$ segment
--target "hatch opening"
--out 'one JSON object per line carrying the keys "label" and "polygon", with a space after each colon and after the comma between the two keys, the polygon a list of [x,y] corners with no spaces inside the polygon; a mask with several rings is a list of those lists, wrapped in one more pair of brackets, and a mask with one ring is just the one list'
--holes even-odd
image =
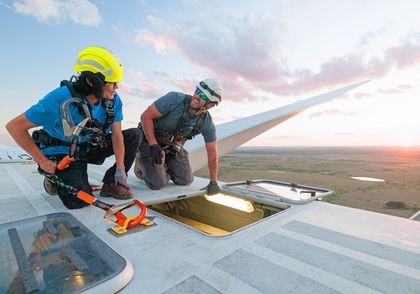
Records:
{"label": "hatch opening", "polygon": [[214,236],[226,236],[236,231],[274,215],[290,207],[290,205],[283,203],[274,204],[265,202],[263,198],[260,202],[224,192],[210,196],[206,195],[151,205],[147,207],[156,212],[166,216],[187,226],[206,234]]}

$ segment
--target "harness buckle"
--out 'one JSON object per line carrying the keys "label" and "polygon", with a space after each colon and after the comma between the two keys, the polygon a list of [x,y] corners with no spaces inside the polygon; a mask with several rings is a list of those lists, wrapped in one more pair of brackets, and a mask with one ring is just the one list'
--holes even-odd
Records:
{"label": "harness buckle", "polygon": [[169,138],[167,141],[171,143],[174,142],[175,136],[171,134],[167,134],[169,135],[168,139]]}

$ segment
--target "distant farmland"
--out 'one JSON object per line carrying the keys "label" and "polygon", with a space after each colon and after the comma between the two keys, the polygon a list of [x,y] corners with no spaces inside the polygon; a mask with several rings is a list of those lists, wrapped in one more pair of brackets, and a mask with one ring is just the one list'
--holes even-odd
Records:
{"label": "distant farmland", "polygon": [[[237,149],[233,152],[222,157],[219,161],[219,180],[226,182],[262,178],[292,182],[332,189],[336,192],[323,200],[336,204],[404,217],[409,217],[420,209],[420,147],[411,148],[383,147],[267,147],[250,148],[251,147]],[[352,176],[377,178],[386,180],[384,182],[368,182],[351,179]],[[208,177],[208,171],[206,167],[196,172],[195,176]]]}

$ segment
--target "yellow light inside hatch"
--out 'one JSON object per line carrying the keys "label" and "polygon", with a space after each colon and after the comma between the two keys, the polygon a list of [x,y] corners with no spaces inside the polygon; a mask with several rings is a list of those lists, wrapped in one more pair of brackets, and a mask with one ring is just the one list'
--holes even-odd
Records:
{"label": "yellow light inside hatch", "polygon": [[220,193],[219,194],[211,195],[210,196],[206,194],[204,195],[205,199],[211,202],[212,202],[226,206],[239,210],[250,213],[254,211],[254,207],[250,201],[235,197],[229,195],[225,195]]}

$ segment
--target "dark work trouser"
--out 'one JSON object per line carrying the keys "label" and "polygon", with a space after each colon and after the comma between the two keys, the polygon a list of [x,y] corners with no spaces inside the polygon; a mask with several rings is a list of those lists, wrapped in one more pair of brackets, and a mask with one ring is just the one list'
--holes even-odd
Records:
{"label": "dark work trouser", "polygon": [[[89,184],[87,170],[88,163],[95,164],[102,164],[106,158],[114,154],[112,142],[107,145],[107,147],[94,149],[86,154],[86,158],[74,161],[65,169],[61,171],[56,170],[56,175],[62,179],[64,183],[72,186],[79,190],[82,190],[92,195],[92,190]],[[133,128],[122,131],[124,139],[125,151],[124,163],[126,172],[128,172],[132,165],[141,140],[142,133],[137,128]],[[73,195],[69,195],[67,191],[57,186],[58,197],[59,196],[65,206],[70,209],[76,209],[89,205]],[[102,181],[105,183],[113,183],[116,169],[116,164],[115,164],[107,170]]]}
{"label": "dark work trouser", "polygon": [[146,185],[153,190],[158,190],[164,186],[167,185],[170,179],[177,185],[190,185],[194,179],[189,161],[188,151],[184,150],[177,152],[169,147],[168,149],[164,149],[165,153],[165,164],[157,165],[153,165],[151,161],[150,154],[149,145],[144,135],[139,148],[140,154],[140,163],[141,169]]}

